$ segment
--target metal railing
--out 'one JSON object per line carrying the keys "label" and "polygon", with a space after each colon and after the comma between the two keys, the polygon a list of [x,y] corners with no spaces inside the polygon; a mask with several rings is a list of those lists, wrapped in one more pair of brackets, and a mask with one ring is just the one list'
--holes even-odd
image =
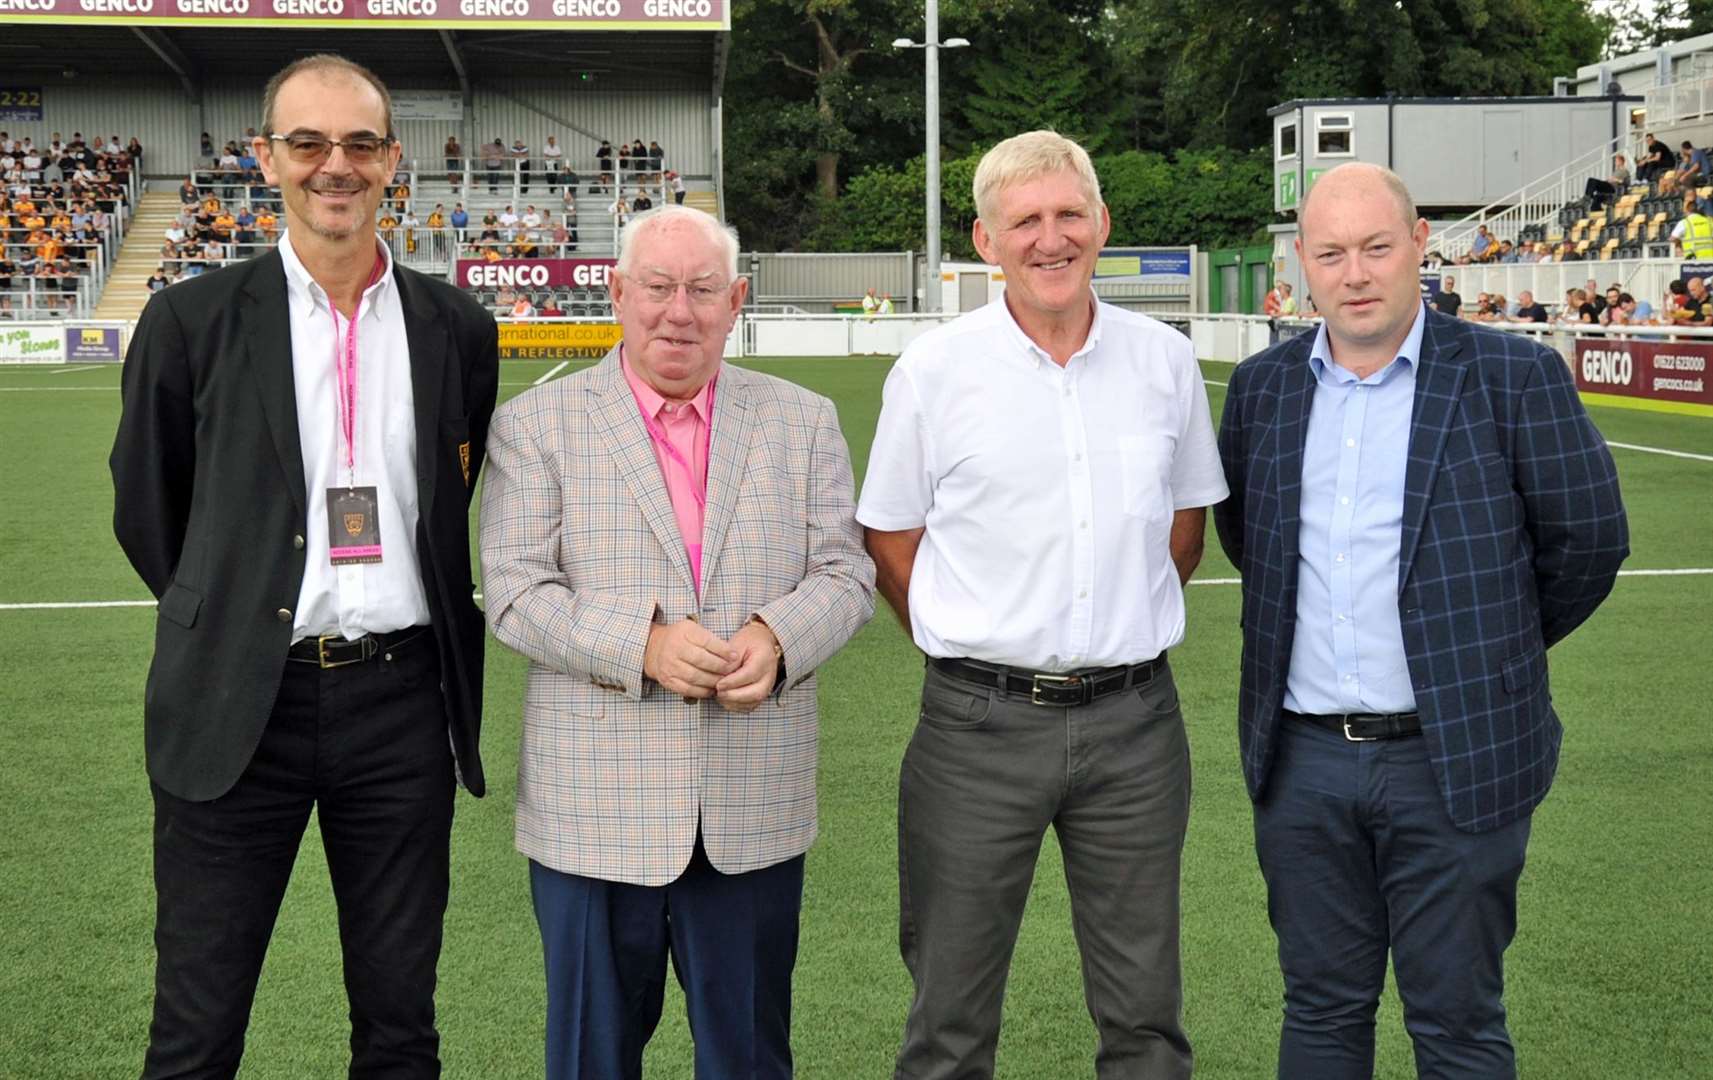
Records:
{"label": "metal railing", "polygon": [[1545,225],[1550,232],[1558,213],[1567,204],[1584,196],[1588,179],[1609,179],[1615,153],[1625,152],[1633,172],[1636,156],[1635,136],[1625,132],[1574,160],[1514,191],[1430,236],[1428,248],[1452,260],[1471,253],[1479,227],[1485,225],[1495,245],[1502,240],[1518,241],[1525,226]]}
{"label": "metal railing", "polygon": [[1713,76],[1699,75],[1648,89],[1644,95],[1647,120],[1650,127],[1660,129],[1697,121],[1713,115]]}

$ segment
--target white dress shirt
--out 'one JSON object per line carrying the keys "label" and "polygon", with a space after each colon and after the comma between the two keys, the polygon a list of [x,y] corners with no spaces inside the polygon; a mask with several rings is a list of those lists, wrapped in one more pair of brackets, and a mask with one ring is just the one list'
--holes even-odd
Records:
{"label": "white dress shirt", "polygon": [[913,340],[890,372],[857,515],[863,525],[886,532],[926,527],[913,569],[908,598],[913,638],[930,657],[964,657],[1050,672],[1147,661],[1181,641],[1184,631],[1184,597],[1168,547],[1174,511],[1213,505],[1227,495],[1202,378],[1187,337],[1145,316],[1099,302],[1085,344],[1062,368],[1025,335],[1001,299]]}
{"label": "white dress shirt", "polygon": [[[418,518],[414,400],[404,317],[396,286],[390,251],[378,244],[385,266],[378,280],[363,293],[357,312],[358,368],[355,478],[346,469],[345,442],[339,417],[334,356],[337,342],[342,349],[347,320],[339,316],[337,336],[329,299],[296,256],[287,231],[278,243],[287,278],[294,386],[307,501],[306,568],[294,616],[293,640],[335,633],[349,639],[428,624],[430,618],[415,548]],[[331,564],[326,491],[351,484],[376,487],[383,559],[380,563]]]}

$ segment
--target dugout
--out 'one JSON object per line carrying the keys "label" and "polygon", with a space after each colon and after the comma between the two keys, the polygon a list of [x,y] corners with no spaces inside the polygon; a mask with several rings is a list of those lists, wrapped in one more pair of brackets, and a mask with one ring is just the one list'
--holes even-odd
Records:
{"label": "dugout", "polygon": [[45,143],[54,132],[139,138],[144,146],[143,173],[152,180],[181,179],[201,162],[200,134],[210,132],[216,146],[260,125],[261,92],[267,77],[293,59],[319,51],[337,52],[375,70],[393,90],[405,168],[440,169],[446,136],[456,133],[467,153],[494,139],[522,139],[537,153],[553,134],[572,165],[587,174],[601,139],[659,141],[668,164],[693,187],[716,190],[720,172],[721,100],[729,26],[728,0],[29,0],[0,0],[5,62],[0,89],[0,130]]}

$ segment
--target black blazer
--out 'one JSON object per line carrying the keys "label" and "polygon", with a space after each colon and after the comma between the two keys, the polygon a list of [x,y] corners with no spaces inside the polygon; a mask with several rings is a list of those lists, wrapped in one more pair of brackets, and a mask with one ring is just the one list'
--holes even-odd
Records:
{"label": "black blazer", "polygon": [[[294,390],[286,279],[280,254],[275,252],[174,286],[149,300],[128,348],[122,381],[122,413],[110,464],[115,486],[115,530],[120,546],[158,601],[155,652],[146,687],[145,738],[149,775],[165,790],[186,800],[216,799],[231,788],[254,755],[280,686],[306,561],[303,545],[308,511]],[[451,740],[463,784],[478,797],[486,788],[478,751],[484,644],[484,621],[473,599],[468,512],[497,392],[497,332],[493,318],[466,293],[416,272],[394,267],[408,337],[417,441],[418,508],[417,553],[438,649]]]}

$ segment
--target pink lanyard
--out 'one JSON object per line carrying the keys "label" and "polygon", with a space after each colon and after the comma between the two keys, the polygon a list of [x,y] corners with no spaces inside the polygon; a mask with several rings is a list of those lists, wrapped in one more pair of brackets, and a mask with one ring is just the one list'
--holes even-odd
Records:
{"label": "pink lanyard", "polygon": [[[329,307],[335,331],[334,352],[334,363],[336,378],[336,397],[341,428],[345,440],[349,484],[355,484],[355,428],[358,382],[358,335],[357,326],[362,300],[360,295],[357,310],[347,323],[341,348],[338,310],[329,297]],[[385,258],[378,252],[370,278],[364,288],[364,294],[380,279],[385,266]]]}
{"label": "pink lanyard", "polygon": [[655,445],[673,461],[682,468],[691,481],[691,491],[699,509],[705,511],[706,501],[706,469],[710,454],[712,418],[715,395],[715,384],[711,381],[708,386],[707,408],[702,443],[704,466],[703,474],[699,479],[692,465],[669,440],[663,428],[639,403],[639,411],[648,432]]}

